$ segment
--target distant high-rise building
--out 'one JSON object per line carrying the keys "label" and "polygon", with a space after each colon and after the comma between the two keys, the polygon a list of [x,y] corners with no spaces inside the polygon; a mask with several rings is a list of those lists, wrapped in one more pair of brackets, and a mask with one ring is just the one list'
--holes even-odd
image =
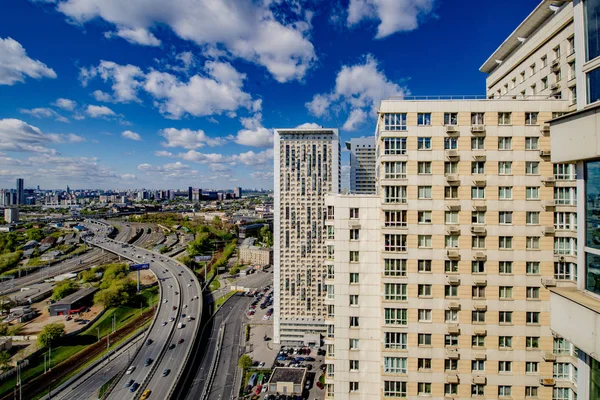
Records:
{"label": "distant high-rise building", "polygon": [[366,138],[354,138],[345,143],[348,150],[350,150],[350,192],[357,194],[371,194],[375,193],[376,171],[375,167],[376,161],[376,149],[374,136]]}
{"label": "distant high-rise building", "polygon": [[13,207],[9,208],[5,208],[4,211],[4,219],[6,223],[11,224],[17,223],[19,220],[19,209],[16,207]]}
{"label": "distant high-rise building", "polygon": [[340,147],[337,129],[279,129],[275,129],[274,152],[275,187],[274,200],[275,207],[274,218],[274,286],[275,290],[274,342],[314,340],[319,344],[321,334],[325,335],[325,323],[326,311],[324,303],[326,291],[324,280],[326,273],[325,262],[328,256],[326,244],[325,217],[327,213],[325,205],[325,195],[332,192],[338,194],[340,187]]}
{"label": "distant high-rise building", "polygon": [[17,178],[16,185],[16,195],[17,193],[16,204],[20,205],[24,203],[24,179],[22,178]]}
{"label": "distant high-rise building", "polygon": [[236,199],[240,199],[242,196],[242,188],[240,187],[235,187],[234,190],[234,196]]}
{"label": "distant high-rise building", "polygon": [[69,194],[70,194],[70,189],[68,185],[66,187],[66,193]]}
{"label": "distant high-rise building", "polygon": [[193,201],[193,189],[190,185],[188,188],[188,199],[189,201]]}

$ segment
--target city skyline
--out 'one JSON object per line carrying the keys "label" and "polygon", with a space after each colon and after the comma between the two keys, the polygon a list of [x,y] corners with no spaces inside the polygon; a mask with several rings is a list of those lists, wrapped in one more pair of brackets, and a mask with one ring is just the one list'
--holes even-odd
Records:
{"label": "city skyline", "polygon": [[[502,22],[493,17],[502,10],[501,4],[470,8],[466,15],[446,1],[404,2],[384,14],[375,4],[362,9],[357,1],[336,3],[331,11],[318,0],[283,4],[279,2],[224,4],[229,14],[238,17],[241,26],[227,35],[206,33],[200,30],[186,31],[187,19],[178,2],[174,4],[172,19],[164,20],[156,3],[129,9],[121,22],[112,17],[122,11],[118,5],[98,5],[91,14],[76,5],[93,7],[95,0],[77,1],[13,2],[0,17],[0,45],[11,61],[0,60],[0,108],[0,136],[3,140],[0,159],[0,186],[12,187],[15,177],[22,176],[33,186],[52,187],[143,188],[185,187],[193,177],[196,187],[213,187],[224,178],[234,186],[244,182],[249,186],[272,188],[272,128],[300,126],[304,123],[341,128],[341,140],[373,135],[378,101],[391,95],[480,94],[484,75],[474,72],[494,47],[535,5],[535,1],[522,2]],[[457,40],[472,50],[461,56],[461,63],[430,63],[422,49],[448,58],[455,57]],[[253,32],[259,18],[283,34],[277,40],[245,34],[244,28]],[[469,20],[481,20],[481,32],[465,40]],[[227,21],[216,21],[212,27],[214,32],[228,31]],[[26,28],[25,19],[47,34],[41,36]],[[344,152],[342,173],[347,180],[348,152]],[[69,46],[57,45],[68,36]],[[402,49],[401,57],[390,48]],[[352,40],[352,48],[342,45]],[[149,14],[142,19],[142,8]]]}

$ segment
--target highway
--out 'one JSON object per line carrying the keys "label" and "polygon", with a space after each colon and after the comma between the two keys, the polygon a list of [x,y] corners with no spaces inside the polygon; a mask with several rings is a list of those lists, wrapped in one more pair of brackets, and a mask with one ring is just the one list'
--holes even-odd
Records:
{"label": "highway", "polygon": [[[161,302],[147,337],[152,343],[143,345],[130,364],[136,369],[130,374],[123,374],[108,399],[129,399],[139,397],[144,389],[152,390],[150,398],[167,399],[185,364],[185,360],[191,349],[201,316],[200,286],[193,272],[175,261],[156,253],[131,245],[124,247],[122,242],[110,240],[105,236],[110,228],[106,223],[96,221],[85,225],[96,234],[87,240],[91,243],[137,263],[149,263],[151,271],[158,277],[161,290]],[[132,379],[141,385],[134,394],[124,385]],[[153,360],[149,366],[144,365],[147,359]],[[163,376],[164,370],[170,370],[167,375]],[[193,320],[188,320],[187,315],[193,316]]]}

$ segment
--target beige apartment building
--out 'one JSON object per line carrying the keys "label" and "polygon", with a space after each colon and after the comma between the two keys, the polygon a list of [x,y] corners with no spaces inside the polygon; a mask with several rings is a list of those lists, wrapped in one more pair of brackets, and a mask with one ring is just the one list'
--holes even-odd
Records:
{"label": "beige apartment building", "polygon": [[312,337],[316,334],[326,334],[324,301],[326,292],[324,280],[326,271],[324,262],[327,257],[327,248],[325,242],[325,221],[326,217],[325,198],[328,193],[340,193],[340,145],[337,129],[322,129],[276,129],[274,140],[274,290],[274,332],[273,339],[275,343],[286,342],[302,343],[308,336]]}

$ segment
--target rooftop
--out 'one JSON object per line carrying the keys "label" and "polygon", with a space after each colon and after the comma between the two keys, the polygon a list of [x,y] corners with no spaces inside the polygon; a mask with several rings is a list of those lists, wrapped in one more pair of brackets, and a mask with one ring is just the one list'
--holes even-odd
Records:
{"label": "rooftop", "polygon": [[306,368],[294,368],[282,367],[278,367],[274,369],[274,370],[268,383],[285,382],[290,382],[294,384],[302,384],[307,371]]}
{"label": "rooftop", "polygon": [[93,293],[97,291],[99,289],[95,287],[92,287],[88,288],[82,289],[68,296],[53,304],[52,305],[72,304]]}

